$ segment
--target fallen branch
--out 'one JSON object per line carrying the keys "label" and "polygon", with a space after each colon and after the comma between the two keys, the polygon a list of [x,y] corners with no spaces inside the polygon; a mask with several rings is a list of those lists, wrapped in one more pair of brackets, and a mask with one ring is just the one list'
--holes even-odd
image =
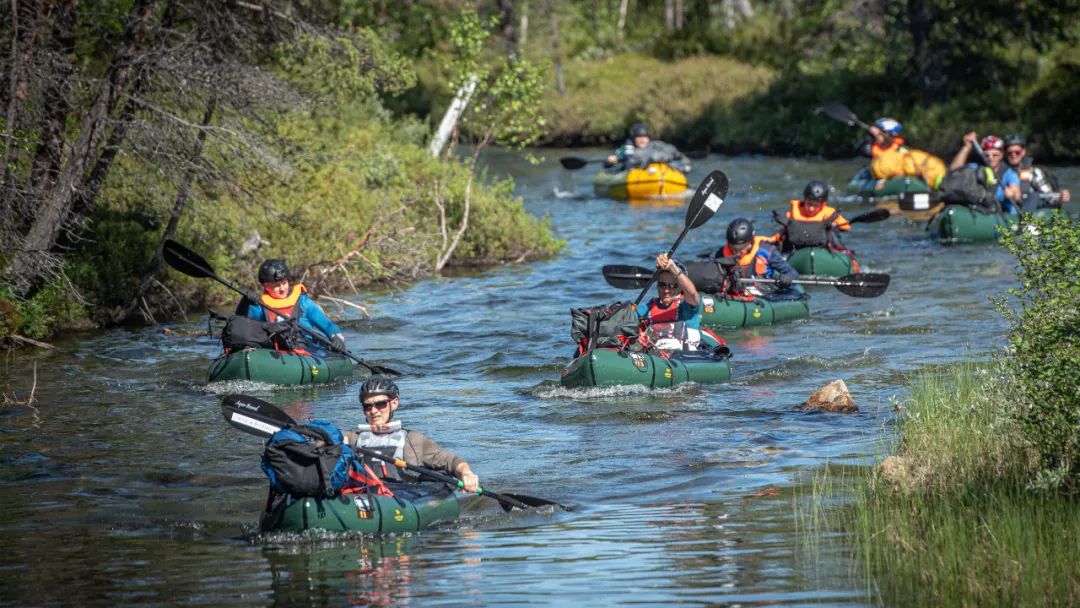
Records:
{"label": "fallen branch", "polygon": [[55,350],[55,346],[50,344],[15,334],[10,334],[6,336],[6,338],[14,341],[32,345],[43,348]]}
{"label": "fallen branch", "polygon": [[37,380],[37,366],[35,361],[33,368],[33,381],[30,396],[25,400],[19,400],[13,390],[10,398],[5,392],[3,395],[3,405],[31,406],[36,400],[35,396]]}
{"label": "fallen branch", "polygon": [[370,319],[371,315],[364,306],[351,302],[347,300],[326,295],[319,295],[317,299],[324,299],[328,301],[333,302],[341,306],[348,306],[359,310],[363,315],[365,319]]}

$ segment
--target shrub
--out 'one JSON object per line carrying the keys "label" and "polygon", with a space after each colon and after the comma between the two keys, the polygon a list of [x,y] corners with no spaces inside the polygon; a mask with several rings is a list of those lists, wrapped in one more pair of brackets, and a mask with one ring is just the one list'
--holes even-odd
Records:
{"label": "shrub", "polygon": [[1012,350],[1009,365],[1023,399],[1016,413],[1024,435],[1039,451],[1042,469],[1036,481],[1038,485],[1074,494],[1080,489],[1080,382],[1080,278],[1080,225],[1063,214],[1053,214],[1046,217],[1026,217],[1018,232],[1003,236],[1003,245],[1018,258],[1021,288],[1009,290],[1023,308],[1018,314],[1001,301],[996,303],[1010,324],[1009,344]]}

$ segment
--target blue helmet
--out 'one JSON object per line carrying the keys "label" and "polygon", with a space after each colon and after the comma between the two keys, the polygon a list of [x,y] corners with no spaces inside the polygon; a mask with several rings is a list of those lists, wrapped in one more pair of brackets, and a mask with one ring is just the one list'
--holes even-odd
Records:
{"label": "blue helmet", "polygon": [[901,123],[892,118],[884,117],[876,120],[873,124],[884,132],[889,134],[894,135],[902,131],[903,128]]}

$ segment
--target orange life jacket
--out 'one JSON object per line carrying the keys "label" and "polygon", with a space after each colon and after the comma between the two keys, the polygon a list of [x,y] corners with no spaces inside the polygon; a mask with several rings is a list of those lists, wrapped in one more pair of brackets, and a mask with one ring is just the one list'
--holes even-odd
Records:
{"label": "orange life jacket", "polygon": [[[743,271],[750,271],[749,276],[759,277],[765,275],[768,270],[768,260],[766,256],[762,255],[758,255],[762,244],[774,241],[772,237],[754,236],[752,246],[746,253],[739,256],[736,262],[739,269]],[[735,253],[729,244],[725,244],[721,252],[722,257],[730,257],[735,255]]]}
{"label": "orange life jacket", "polygon": [[824,223],[831,217],[836,214],[832,221],[832,225],[842,231],[850,231],[850,225],[847,220],[837,213],[837,210],[824,203],[818,213],[812,216],[805,215],[802,210],[800,205],[801,201],[797,199],[790,199],[791,210],[787,212],[786,217],[799,222],[815,223],[819,222]]}
{"label": "orange life jacket", "polygon": [[265,310],[267,321],[274,322],[278,320],[282,315],[276,313],[282,313],[290,318],[294,316],[293,311],[301,295],[307,292],[306,288],[301,284],[294,284],[290,294],[284,298],[275,298],[265,291],[260,295],[259,299]]}

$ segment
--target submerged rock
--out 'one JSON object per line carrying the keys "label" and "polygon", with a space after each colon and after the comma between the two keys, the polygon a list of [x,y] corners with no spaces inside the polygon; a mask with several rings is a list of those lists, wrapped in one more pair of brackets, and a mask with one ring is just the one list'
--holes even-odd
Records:
{"label": "submerged rock", "polygon": [[858,408],[854,402],[846,385],[843,380],[838,379],[828,384],[812,394],[807,401],[800,405],[798,409],[805,411],[818,411],[838,413],[848,413],[859,412]]}

